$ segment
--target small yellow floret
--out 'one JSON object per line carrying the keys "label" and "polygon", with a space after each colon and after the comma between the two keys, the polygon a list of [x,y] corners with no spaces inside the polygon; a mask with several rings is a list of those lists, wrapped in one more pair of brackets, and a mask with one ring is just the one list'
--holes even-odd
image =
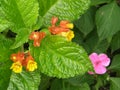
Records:
{"label": "small yellow floret", "polygon": [[71,31],[65,32],[60,33],[60,35],[64,37],[69,41],[71,41],[74,37],[74,32],[70,30]]}
{"label": "small yellow floret", "polygon": [[11,67],[9,68],[13,70],[13,72],[17,73],[21,73],[22,71],[22,66],[20,62],[18,62],[20,61],[13,63]]}
{"label": "small yellow floret", "polygon": [[31,60],[29,60],[27,64],[27,70],[30,71],[35,71],[33,70],[37,69],[37,63],[35,61]]}
{"label": "small yellow floret", "polygon": [[67,26],[69,29],[73,29],[74,26],[73,23],[68,23]]}
{"label": "small yellow floret", "polygon": [[73,30],[72,32],[71,30],[67,32],[67,36],[66,36],[68,41],[71,41],[74,37],[75,36]]}

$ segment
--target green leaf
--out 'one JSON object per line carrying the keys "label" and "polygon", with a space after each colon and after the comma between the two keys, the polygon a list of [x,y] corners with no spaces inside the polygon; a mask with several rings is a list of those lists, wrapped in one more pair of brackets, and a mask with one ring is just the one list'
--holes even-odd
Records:
{"label": "green leaf", "polygon": [[110,66],[108,69],[116,70],[120,70],[120,62],[119,64],[120,60],[120,55],[116,55],[116,57],[115,55]]}
{"label": "green leaf", "polygon": [[9,88],[8,86],[7,90],[38,90],[39,82],[40,84],[40,75],[38,71],[31,72],[23,71],[21,72],[23,73],[18,74],[13,72],[10,78]]}
{"label": "green leaf", "polygon": [[84,33],[85,36],[90,32],[92,31],[95,25],[94,22],[95,13],[96,9],[94,8],[90,8],[87,12],[80,17],[80,19],[75,22],[76,27],[83,33]]}
{"label": "green leaf", "polygon": [[40,12],[40,17],[41,15],[44,19],[44,25],[48,25],[46,26],[50,25],[50,21],[53,16],[55,16],[59,17],[60,20],[68,20],[72,21],[79,18],[79,16],[85,12],[85,10],[86,10],[88,9],[90,4],[90,0],[50,0],[52,1],[46,0],[39,0],[40,7],[39,14]]}
{"label": "green leaf", "polygon": [[88,74],[88,73],[85,74],[81,76],[82,75],[80,75],[67,79],[64,80],[68,82],[72,85],[78,86],[84,84],[82,83],[86,83],[93,84],[94,82],[94,77],[93,76]]}
{"label": "green leaf", "polygon": [[52,83],[50,90],[90,90],[90,88],[88,84],[86,83],[83,84],[78,86],[74,86],[68,83],[63,81],[64,80],[55,79]]}
{"label": "green leaf", "polygon": [[[9,86],[9,81],[11,73],[10,67],[12,63],[10,59],[9,61],[9,58],[6,58],[4,62],[1,62],[0,60],[0,89],[3,90],[7,90],[8,84]],[[7,55],[6,54],[6,56],[7,56]],[[0,59],[1,59],[1,58],[0,57]]]}
{"label": "green leaf", "polygon": [[82,45],[84,36],[82,32],[81,32],[76,28],[73,29],[75,36],[72,41],[80,45]]}
{"label": "green leaf", "polygon": [[0,17],[0,32],[1,32],[9,28],[12,24],[6,20]]}
{"label": "green leaf", "polygon": [[30,32],[29,29],[25,28],[23,28],[19,30],[18,34],[15,39],[16,39],[14,43],[10,48],[13,49],[18,48],[18,47],[23,45],[24,43],[28,41],[29,36]]}
{"label": "green leaf", "polygon": [[30,50],[33,56],[37,61],[39,65],[38,65],[41,72],[49,76],[55,77],[62,78],[74,77],[76,75],[81,74],[81,75],[88,71],[88,70],[92,69],[92,66],[90,60],[88,58],[87,54],[84,49],[80,46],[72,42],[68,42],[62,37],[58,36],[54,36],[50,35],[52,36],[46,36],[42,41],[40,47],[35,48],[35,46],[34,48],[32,44],[30,47]]}
{"label": "green leaf", "polygon": [[119,86],[120,82],[120,78],[112,78],[111,76],[110,80],[111,80],[110,90],[120,90],[120,84]]}
{"label": "green leaf", "polygon": [[37,0],[1,0],[1,6],[5,16],[8,21],[13,23],[14,25],[14,27],[12,27],[12,30],[14,30],[14,32],[18,32],[18,29],[26,27],[30,27],[29,28],[36,23],[38,15],[38,9],[39,9]]}
{"label": "green leaf", "polygon": [[105,40],[100,41],[98,36],[96,32],[95,30],[95,32],[91,32],[86,39],[85,44],[84,42],[84,47],[88,53],[97,52],[97,53],[106,52],[107,48],[109,47],[109,43],[108,40],[105,39]]}
{"label": "green leaf", "polygon": [[48,28],[43,28],[45,29],[41,29],[40,31],[45,33],[47,35],[51,35],[51,33],[50,33]]}
{"label": "green leaf", "polygon": [[120,18],[118,18],[120,15],[120,8],[115,1],[102,7],[97,11],[96,16],[96,21],[98,34],[100,39],[103,40],[103,39],[111,37],[113,35],[120,30],[120,25],[117,24],[120,23]]}
{"label": "green leaf", "polygon": [[10,50],[10,47],[13,43],[13,41],[0,34],[0,62],[4,62],[10,58],[10,55],[16,50]]}
{"label": "green leaf", "polygon": [[91,5],[95,5],[107,3],[111,2],[113,0],[91,0]]}
{"label": "green leaf", "polygon": [[0,34],[0,89],[2,90],[6,90],[8,86],[11,73],[10,67],[12,63],[12,61],[10,59],[10,55],[15,52],[15,50],[11,50],[9,49],[13,42],[13,41]]}
{"label": "green leaf", "polygon": [[112,52],[120,48],[120,32],[119,32],[115,34],[112,39],[111,44]]}
{"label": "green leaf", "polygon": [[39,16],[37,21],[35,25],[34,24],[32,30],[36,30],[40,29],[43,23],[43,19]]}
{"label": "green leaf", "polygon": [[47,88],[49,88],[51,84],[51,78],[45,75],[41,75],[41,81],[39,86],[39,90],[47,90]]}
{"label": "green leaf", "polygon": [[[2,11],[2,8],[0,7],[0,32],[1,32],[9,28],[9,27],[12,26],[12,23],[8,22],[5,18],[5,17],[4,18],[3,11]],[[0,5],[1,6],[1,5]]]}

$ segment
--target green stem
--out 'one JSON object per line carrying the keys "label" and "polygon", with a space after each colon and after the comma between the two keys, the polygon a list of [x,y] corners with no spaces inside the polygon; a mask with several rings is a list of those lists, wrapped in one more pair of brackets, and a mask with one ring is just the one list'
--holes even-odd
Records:
{"label": "green stem", "polygon": [[22,44],[21,48],[21,52],[24,52],[24,46]]}

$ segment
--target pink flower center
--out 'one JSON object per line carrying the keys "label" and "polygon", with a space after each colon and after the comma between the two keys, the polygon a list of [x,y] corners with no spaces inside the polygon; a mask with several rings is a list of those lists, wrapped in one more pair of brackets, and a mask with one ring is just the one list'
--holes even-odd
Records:
{"label": "pink flower center", "polygon": [[96,61],[95,64],[96,67],[98,65],[102,62],[100,61]]}

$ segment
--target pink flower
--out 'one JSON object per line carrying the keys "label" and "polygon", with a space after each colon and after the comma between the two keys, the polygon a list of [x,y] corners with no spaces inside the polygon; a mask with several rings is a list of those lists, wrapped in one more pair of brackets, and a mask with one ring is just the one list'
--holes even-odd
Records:
{"label": "pink flower", "polygon": [[[97,53],[92,53],[89,57],[92,63],[96,74],[102,74],[106,73],[107,69],[106,68],[110,63],[110,59],[106,54],[102,54],[104,53],[98,55]],[[90,74],[92,74],[90,70],[90,73],[88,72]]]}

